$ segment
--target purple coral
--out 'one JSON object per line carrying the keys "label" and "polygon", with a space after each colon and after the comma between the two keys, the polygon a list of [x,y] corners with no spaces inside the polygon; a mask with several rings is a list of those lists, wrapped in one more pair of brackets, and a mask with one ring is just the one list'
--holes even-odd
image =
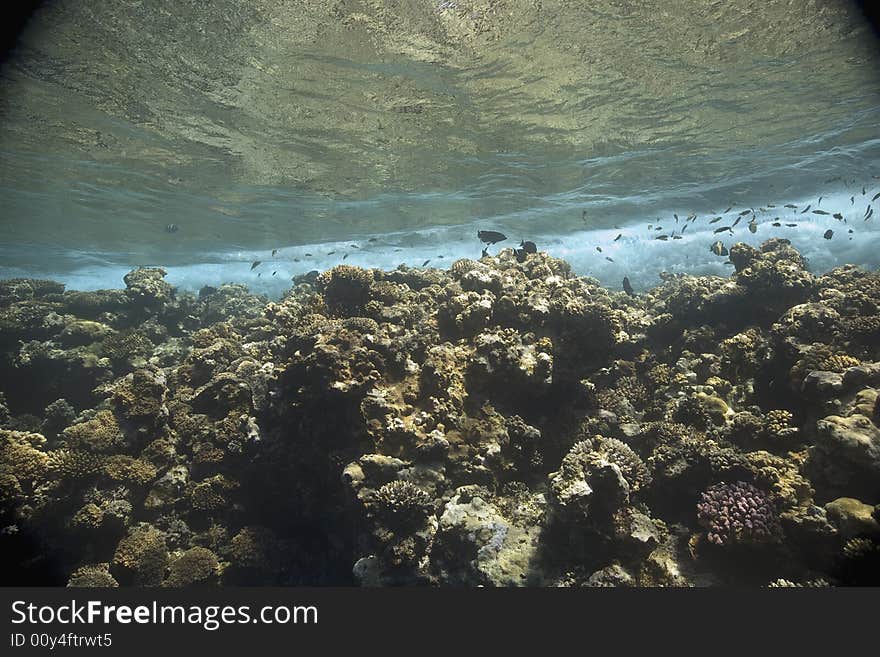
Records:
{"label": "purple coral", "polygon": [[701,525],[708,530],[707,540],[717,545],[750,544],[774,542],[779,538],[781,529],[774,506],[767,494],[748,483],[740,481],[732,484],[720,483],[712,486],[703,493],[701,501],[697,504],[698,519]]}

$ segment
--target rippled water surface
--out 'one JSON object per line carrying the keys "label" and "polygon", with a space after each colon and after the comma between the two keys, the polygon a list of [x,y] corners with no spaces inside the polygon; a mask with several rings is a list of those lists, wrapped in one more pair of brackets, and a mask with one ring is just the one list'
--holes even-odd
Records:
{"label": "rippled water surface", "polygon": [[[0,274],[57,277],[78,288],[120,286],[122,272],[139,263],[167,266],[171,280],[187,287],[235,279],[278,293],[293,275],[341,261],[367,266],[446,265],[458,257],[479,255],[478,227],[504,231],[511,246],[526,238],[615,287],[627,273],[637,285],[651,285],[660,271],[728,271],[708,247],[717,238],[708,220],[728,209],[731,222],[741,208],[755,207],[760,229],[751,235],[741,223],[727,240],[760,241],[772,235],[789,236],[819,270],[844,261],[878,267],[877,218],[862,219],[880,185],[880,73],[876,37],[856,6],[843,2],[598,1],[343,2],[126,2],[45,4],[2,69],[0,121],[0,196],[3,220]],[[799,210],[822,196],[821,208],[841,213],[848,223]],[[699,216],[684,235],[675,217]],[[249,268],[255,258],[266,262],[266,272]],[[831,241],[820,237],[831,226],[837,234]]]}

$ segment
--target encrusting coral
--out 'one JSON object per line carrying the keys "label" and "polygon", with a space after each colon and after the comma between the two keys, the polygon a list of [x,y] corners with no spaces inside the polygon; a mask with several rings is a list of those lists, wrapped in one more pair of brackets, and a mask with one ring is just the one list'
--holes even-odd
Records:
{"label": "encrusting coral", "polygon": [[298,279],[282,300],[269,301],[236,284],[205,288],[197,295],[177,291],[157,267],[129,272],[125,289],[78,293],[53,282],[22,279],[0,282],[0,547],[4,555],[3,582],[96,586],[161,586],[337,584],[402,585],[700,586],[747,582],[772,587],[876,583],[880,535],[880,274],[846,266],[817,277],[787,240],[775,239],[755,248],[740,243],[730,247],[731,277],[677,275],[634,297],[605,289],[548,254],[502,250],[498,256],[458,260],[447,270],[405,267],[390,272],[344,265]]}

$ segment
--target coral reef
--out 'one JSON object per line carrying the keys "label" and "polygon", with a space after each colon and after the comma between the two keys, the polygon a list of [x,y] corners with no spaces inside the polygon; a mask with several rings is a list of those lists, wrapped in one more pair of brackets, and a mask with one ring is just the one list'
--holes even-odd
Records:
{"label": "coral reef", "polygon": [[125,289],[78,293],[46,280],[0,280],[0,547],[4,555],[2,583],[84,586],[362,585],[559,586],[827,586],[878,583],[880,538],[880,275],[845,266],[816,277],[787,241],[776,239],[757,249],[741,244],[731,246],[732,276],[669,276],[661,286],[632,297],[573,274],[567,263],[540,252],[458,260],[447,270],[405,267],[386,272],[343,265],[299,279],[281,300],[269,301],[236,284],[205,288],[197,295],[179,292],[166,282],[163,269],[141,268],[125,276]]}

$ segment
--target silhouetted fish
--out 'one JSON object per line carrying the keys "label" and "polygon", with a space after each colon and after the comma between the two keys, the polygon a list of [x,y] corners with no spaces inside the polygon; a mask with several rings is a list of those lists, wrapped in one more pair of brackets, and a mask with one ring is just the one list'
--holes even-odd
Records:
{"label": "silhouetted fish", "polygon": [[480,230],[478,233],[478,238],[485,243],[491,245],[507,239],[506,235],[497,231],[485,230]]}
{"label": "silhouetted fish", "polygon": [[714,233],[717,234],[721,232],[728,231],[732,232],[733,234],[732,227],[728,226],[723,226],[725,227],[720,227],[714,230]]}
{"label": "silhouetted fish", "polygon": [[835,213],[834,215],[833,213],[833,218],[838,219],[836,220],[841,220],[843,219],[843,215],[840,213]]}
{"label": "silhouetted fish", "polygon": [[615,261],[610,257],[606,256],[605,259],[610,262],[614,263]]}
{"label": "silhouetted fish", "polygon": [[712,244],[709,250],[714,254],[718,256],[728,256],[728,251],[720,240]]}
{"label": "silhouetted fish", "polygon": [[709,221],[708,223],[711,224],[717,223],[719,221],[723,218],[722,216],[718,216]]}
{"label": "silhouetted fish", "polygon": [[811,213],[818,215],[829,215],[830,213],[826,211],[820,210],[815,210]]}
{"label": "silhouetted fish", "polygon": [[628,278],[624,276],[622,284],[624,290],[626,294],[632,297],[636,296],[633,288]]}
{"label": "silhouetted fish", "polygon": [[748,228],[751,233],[756,233],[757,229],[757,225],[758,224],[753,221],[748,224]]}
{"label": "silhouetted fish", "polygon": [[535,243],[531,241],[521,241],[520,246],[525,253],[529,254],[533,254],[537,253],[537,248]]}
{"label": "silhouetted fish", "polygon": [[253,262],[250,269],[253,270],[262,263],[260,262],[262,261],[257,261],[259,260]]}
{"label": "silhouetted fish", "polygon": [[828,228],[823,235],[824,239],[829,240],[832,238],[833,234],[833,230],[829,229]]}
{"label": "silhouetted fish", "polygon": [[599,246],[597,246],[595,247],[598,252],[602,253],[602,248]]}
{"label": "silhouetted fish", "polygon": [[622,234],[623,233],[619,234],[615,237],[613,241],[615,242],[622,238]]}
{"label": "silhouetted fish", "polygon": [[168,233],[176,233],[178,230],[178,226],[172,223],[167,225],[166,224],[165,231]]}
{"label": "silhouetted fish", "polygon": [[423,267],[427,266],[430,262],[432,260],[428,259],[424,261],[421,266]]}
{"label": "silhouetted fish", "polygon": [[800,212],[801,214],[805,213],[810,210],[811,206],[812,205],[809,205]]}
{"label": "silhouetted fish", "polygon": [[728,207],[723,213],[724,214],[729,213],[732,208],[732,206]]}
{"label": "silhouetted fish", "polygon": [[880,198],[880,192],[879,192],[872,197],[872,202],[878,200],[876,199]]}
{"label": "silhouetted fish", "polygon": [[796,209],[797,207],[796,205],[792,204],[785,204],[784,207],[787,208],[792,209]]}
{"label": "silhouetted fish", "polygon": [[750,210],[745,210],[741,212],[740,212],[738,216],[744,216],[748,214],[753,212],[753,210],[749,209]]}
{"label": "silhouetted fish", "polygon": [[278,250],[279,249],[273,249],[271,253],[272,256],[275,256],[277,254]]}

